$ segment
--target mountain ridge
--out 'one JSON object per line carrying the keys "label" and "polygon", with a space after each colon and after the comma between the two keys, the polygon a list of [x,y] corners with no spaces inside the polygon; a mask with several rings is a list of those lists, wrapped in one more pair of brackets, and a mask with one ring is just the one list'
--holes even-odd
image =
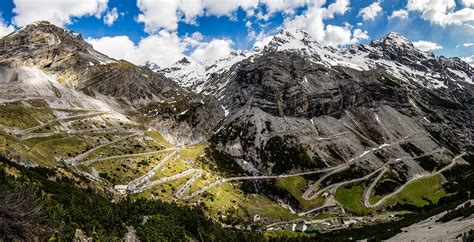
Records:
{"label": "mountain ridge", "polygon": [[[175,80],[180,85],[191,88],[196,92],[203,92],[206,80],[215,73],[219,74],[227,70],[234,64],[243,59],[234,60],[227,64],[221,60],[236,59],[231,56],[242,56],[247,58],[251,58],[265,52],[278,51],[296,51],[324,64],[328,66],[341,65],[359,69],[373,69],[383,67],[388,68],[399,77],[407,79],[406,75],[421,75],[415,71],[424,71],[435,66],[439,68],[440,75],[446,73],[452,78],[474,84],[474,77],[467,74],[472,72],[472,67],[458,58],[435,57],[433,53],[416,49],[410,41],[398,33],[392,32],[378,40],[371,41],[369,45],[362,44],[357,46],[351,46],[339,48],[329,47],[323,46],[312,38],[308,33],[298,29],[290,29],[288,30],[282,30],[279,34],[275,35],[269,43],[260,50],[251,50],[233,54],[222,58],[207,66],[199,63],[192,63],[196,65],[203,65],[206,70],[202,72],[203,67],[200,67],[197,75],[183,74],[191,72],[188,70],[180,74],[181,67],[175,64],[170,67],[159,70],[153,70],[159,72]],[[434,77],[424,78],[432,87],[436,88],[443,87],[443,82]],[[382,60],[400,62],[405,68],[395,66],[391,66]],[[406,60],[400,59],[395,59],[398,53],[401,56],[408,56]],[[441,69],[446,66],[453,68],[453,72]],[[214,66],[223,66],[216,71],[209,68]],[[425,66],[416,62],[424,61]]]}

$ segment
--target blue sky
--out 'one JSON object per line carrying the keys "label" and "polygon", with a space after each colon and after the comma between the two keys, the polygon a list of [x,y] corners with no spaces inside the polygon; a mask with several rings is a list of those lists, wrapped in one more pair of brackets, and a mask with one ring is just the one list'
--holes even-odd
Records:
{"label": "blue sky", "polygon": [[0,35],[4,35],[10,31],[32,22],[44,19],[82,34],[96,48],[112,57],[127,59],[141,65],[148,59],[164,66],[170,65],[183,56],[188,56],[198,61],[211,61],[233,50],[244,50],[252,48],[255,44],[264,43],[274,34],[283,28],[296,27],[304,29],[319,41],[327,45],[341,45],[366,43],[373,39],[377,39],[392,31],[401,33],[416,44],[420,48],[433,51],[437,55],[464,57],[473,62],[474,50],[474,0],[339,0],[167,0],[0,0],[0,11],[3,19],[0,23]]}

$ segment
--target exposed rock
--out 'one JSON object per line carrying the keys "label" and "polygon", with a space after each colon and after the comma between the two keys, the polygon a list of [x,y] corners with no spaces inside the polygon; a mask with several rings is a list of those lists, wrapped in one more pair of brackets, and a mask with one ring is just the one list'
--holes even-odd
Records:
{"label": "exposed rock", "polygon": [[[368,172],[380,166],[391,158],[411,156],[399,144],[405,142],[411,142],[425,154],[444,147],[450,151],[443,154],[448,157],[463,150],[473,152],[472,141],[474,98],[474,75],[473,68],[458,58],[436,57],[431,53],[416,49],[411,42],[399,34],[391,33],[379,40],[373,41],[368,45],[352,46],[340,49],[323,46],[302,31],[292,28],[277,35],[262,49],[242,53],[241,59],[228,66],[221,59],[207,66],[226,66],[216,71],[207,67],[204,74],[191,76],[182,74],[190,69],[169,67],[163,74],[174,79],[178,84],[199,83],[191,86],[195,92],[208,93],[216,96],[226,112],[226,117],[213,140],[220,148],[239,160],[250,162],[260,171],[246,168],[253,173],[271,173],[278,159],[269,160],[267,143],[274,137],[283,137],[292,143],[291,147],[303,147],[304,153],[328,167],[351,161],[368,150],[387,145],[382,154],[369,152],[355,162]],[[426,172],[414,160],[406,159],[394,168],[409,177]],[[290,165],[286,173],[292,170],[303,170],[309,168]],[[284,162],[295,163],[298,159],[289,159]],[[230,59],[237,60],[231,54]]]}

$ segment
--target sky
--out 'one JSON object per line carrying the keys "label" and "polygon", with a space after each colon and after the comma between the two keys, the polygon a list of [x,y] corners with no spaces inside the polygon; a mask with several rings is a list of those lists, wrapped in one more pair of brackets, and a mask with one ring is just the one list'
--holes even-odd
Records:
{"label": "sky", "polygon": [[474,65],[474,0],[0,0],[0,37],[35,21],[46,20],[79,33],[98,50],[116,59],[125,59],[141,66],[148,60],[164,67],[169,66],[185,56],[197,62],[211,62],[235,50],[246,50],[267,44],[273,35],[286,28],[298,28],[308,32],[311,36],[324,45],[341,47],[353,44],[364,44],[382,37],[390,32],[398,32],[412,41],[417,48],[433,52],[437,55],[457,56]]}

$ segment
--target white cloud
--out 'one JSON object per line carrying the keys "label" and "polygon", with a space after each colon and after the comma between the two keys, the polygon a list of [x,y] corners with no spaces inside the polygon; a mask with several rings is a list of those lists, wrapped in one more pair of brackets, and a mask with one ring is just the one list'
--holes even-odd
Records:
{"label": "white cloud", "polygon": [[270,14],[264,14],[264,13],[260,11],[254,16],[259,20],[268,21],[271,16]]}
{"label": "white cloud", "polygon": [[19,26],[23,26],[39,20],[46,20],[51,22],[54,24],[61,26],[72,23],[72,18],[86,16],[95,16],[99,18],[107,8],[108,0],[76,0],[72,1],[56,0],[13,0],[15,6],[12,11],[16,15],[13,19],[13,23]]}
{"label": "white cloud", "polygon": [[463,1],[465,8],[456,8],[456,4],[455,0],[409,0],[406,8],[410,11],[420,12],[423,19],[442,26],[449,25],[453,25],[467,24],[470,22],[474,21],[474,9],[470,8],[472,5],[473,0],[465,0]]}
{"label": "white cloud", "polygon": [[197,31],[192,34],[192,38],[198,41],[201,41],[203,39],[203,35],[199,32]]}
{"label": "white cloud", "polygon": [[252,26],[252,22],[248,20],[247,20],[245,24],[246,28],[247,28],[248,38],[249,39],[251,40],[256,38],[257,36],[256,31],[254,30]]}
{"label": "white cloud", "polygon": [[318,41],[324,42],[325,38],[325,25],[323,21],[323,14],[326,10],[315,4],[314,6],[308,8],[304,14],[295,17],[289,20],[287,18],[285,25],[286,28],[300,28],[306,31],[314,38]]}
{"label": "white cloud", "polygon": [[474,43],[463,43],[462,45],[465,47],[469,47],[474,46]]}
{"label": "white cloud", "polygon": [[138,0],[137,5],[141,13],[137,16],[137,21],[145,24],[145,31],[151,33],[164,29],[173,31],[177,29],[178,23],[179,21],[183,20],[189,23],[193,23],[196,17],[205,15],[224,16],[232,17],[236,10],[241,8],[245,11],[252,11],[259,6],[259,0],[229,0],[225,1],[219,0]]}
{"label": "white cloud", "polygon": [[219,58],[229,54],[232,50],[231,45],[232,45],[232,41],[231,40],[219,39],[215,39],[208,43],[204,43],[199,47],[194,50],[191,55],[191,58],[199,62],[208,62],[213,61],[219,59]]}
{"label": "white cloud", "polygon": [[137,21],[145,24],[145,32],[155,32],[163,28],[170,30],[176,30],[177,28],[178,17],[177,14],[179,0],[138,0],[137,5],[142,13],[137,17]]}
{"label": "white cloud", "polygon": [[183,52],[186,48],[186,44],[180,40],[176,34],[162,30],[156,34],[147,37],[143,39],[136,45],[128,36],[105,37],[97,39],[87,39],[88,42],[92,44],[95,49],[111,57],[118,59],[124,59],[139,65],[143,64],[147,61],[151,61],[161,66],[168,66],[174,63],[184,56]]}
{"label": "white cloud", "polygon": [[201,40],[202,41],[204,37],[200,32],[197,31],[190,35],[189,37],[187,34],[183,39],[184,42],[186,43],[187,47],[196,47],[201,45],[202,44]]}
{"label": "white cloud", "polygon": [[261,0],[261,3],[265,5],[269,14],[272,14],[278,12],[282,12],[291,13],[293,9],[294,9],[305,6],[305,5],[315,1],[309,0]]}
{"label": "white cloud", "polygon": [[428,41],[421,40],[419,41],[413,42],[413,45],[417,48],[424,51],[429,51],[436,50],[444,48],[443,47],[435,43]]}
{"label": "white cloud", "polygon": [[462,60],[469,64],[473,67],[474,67],[474,54],[473,56],[465,57],[466,58],[461,58]]}
{"label": "white cloud", "polygon": [[112,26],[114,22],[118,19],[119,15],[117,8],[114,7],[112,10],[107,12],[104,17],[104,23],[108,26]]}
{"label": "white cloud", "polygon": [[191,59],[201,62],[211,62],[219,58],[228,54],[232,51],[232,41],[224,39],[214,39],[209,42],[202,42],[203,37],[201,33],[196,32],[191,35],[180,39],[176,33],[172,33],[165,30],[162,30],[143,39],[136,44],[127,36],[123,36],[103,37],[98,39],[88,38],[87,40],[96,50],[116,59],[124,59],[138,65],[143,65],[147,60],[157,64],[162,67],[167,67],[173,64],[186,55],[184,53],[189,49],[193,49],[190,55]]}
{"label": "white cloud", "polygon": [[387,18],[390,20],[394,19],[395,18],[404,19],[408,19],[409,15],[407,10],[401,9],[399,10],[393,11],[392,14]]}
{"label": "white cloud", "polygon": [[245,24],[245,25],[247,28],[251,28],[252,27],[252,23],[249,21],[248,20]]}
{"label": "white cloud", "polygon": [[[299,7],[303,7],[309,3],[314,2],[314,0],[225,0],[138,0],[137,5],[141,13],[137,16],[137,21],[145,24],[145,31],[149,33],[153,33],[162,29],[166,29],[172,31],[176,30],[180,21],[184,21],[188,23],[194,23],[197,16],[227,16],[233,19],[237,18],[235,14],[238,9],[242,9],[246,12],[248,17],[253,16],[258,19],[263,20],[268,20],[271,15],[277,12],[282,12],[288,15],[294,14],[294,10]],[[337,13],[345,10],[343,2],[347,2],[350,0],[339,0],[337,4],[331,4],[328,13]],[[260,6],[266,6],[266,14],[261,11]]]}
{"label": "white cloud", "polygon": [[6,23],[5,22],[1,15],[1,11],[0,14],[0,38],[9,34],[15,30],[15,28],[11,25],[9,25]]}
{"label": "white cloud", "polygon": [[[251,9],[255,9],[258,5],[259,4],[259,0],[225,0],[227,1],[219,0],[201,0],[202,4],[202,8],[204,8],[207,10],[207,14],[213,15],[220,16],[228,15],[235,11],[240,7],[246,11]],[[189,0],[185,2],[192,1],[190,0]]]}
{"label": "white cloud", "polygon": [[382,9],[379,2],[377,1],[364,8],[362,8],[359,12],[358,16],[361,16],[364,20],[365,21],[373,21],[378,15],[382,10]]}
{"label": "white cloud", "polygon": [[324,14],[326,15],[325,18],[334,18],[334,15],[337,14],[343,14],[347,11],[349,10],[349,6],[350,4],[349,0],[338,0],[328,6],[327,9]]}
{"label": "white cloud", "polygon": [[[309,6],[303,14],[285,19],[284,27],[289,28],[297,28],[302,29],[309,33],[314,39],[323,44],[334,46],[357,43],[360,39],[355,37],[351,31],[352,26],[347,24],[343,26],[325,25],[324,20],[331,19],[337,14],[342,15],[346,13],[350,8],[349,6],[350,2],[346,0],[337,0],[326,7],[322,7],[325,3],[325,1],[318,1]],[[360,38],[362,36],[360,30],[356,30]],[[363,33],[367,34],[367,32],[361,32]]]}
{"label": "white cloud", "polygon": [[325,34],[325,43],[328,45],[334,46],[338,45],[342,43],[350,43],[351,41],[351,33],[350,29],[343,27],[331,25],[327,25],[326,27]]}
{"label": "white cloud", "polygon": [[109,56],[116,59],[126,59],[131,60],[127,58],[131,52],[135,51],[136,46],[130,39],[128,36],[117,36],[111,37],[107,36],[97,39],[89,38],[85,40],[90,43],[96,50]]}
{"label": "white cloud", "polygon": [[271,35],[265,35],[262,31],[256,38],[256,42],[254,43],[253,48],[257,47],[258,48],[264,48],[273,38],[273,36]]}
{"label": "white cloud", "polygon": [[474,0],[461,0],[462,4],[467,7],[474,7]]}
{"label": "white cloud", "polygon": [[361,40],[365,40],[369,39],[368,31],[364,31],[360,29],[355,29],[353,32],[353,42],[357,43],[358,42]]}

